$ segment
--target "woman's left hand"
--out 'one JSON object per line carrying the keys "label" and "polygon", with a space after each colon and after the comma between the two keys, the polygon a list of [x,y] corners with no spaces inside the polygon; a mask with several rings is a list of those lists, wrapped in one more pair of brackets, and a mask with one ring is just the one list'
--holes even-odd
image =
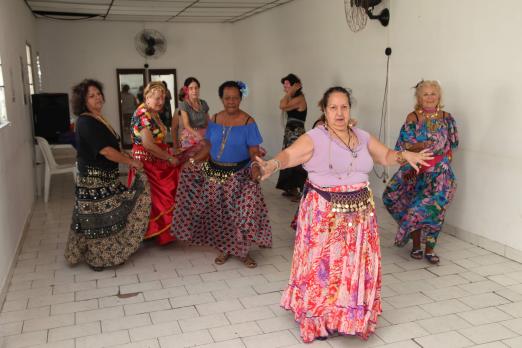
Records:
{"label": "woman's left hand", "polygon": [[429,166],[429,165],[426,161],[433,159],[433,153],[426,149],[424,149],[417,153],[409,151],[403,151],[402,155],[403,155],[404,159],[414,168],[416,172],[419,172],[420,168],[421,165],[425,166]]}

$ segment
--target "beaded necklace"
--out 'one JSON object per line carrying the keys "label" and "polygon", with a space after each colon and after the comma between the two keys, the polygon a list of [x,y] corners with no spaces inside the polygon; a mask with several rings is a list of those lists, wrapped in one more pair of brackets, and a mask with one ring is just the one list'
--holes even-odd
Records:
{"label": "beaded necklace", "polygon": [[[424,116],[426,119],[426,123],[427,127],[430,132],[435,132],[437,129],[437,120],[439,119],[439,115],[440,107],[439,109],[438,105],[436,109],[420,109],[418,110],[419,114]],[[432,112],[435,111],[435,113]]]}
{"label": "beaded necklace", "polygon": [[[351,133],[353,132],[349,127],[348,132],[348,141],[347,143],[339,136],[335,130],[330,129],[333,133],[349,151],[351,155],[350,161],[347,169],[346,170],[346,175],[349,176],[352,171],[354,161],[358,158],[358,151],[350,147],[351,137]],[[341,173],[337,172],[333,167],[332,160],[332,153],[331,148],[333,140],[332,136],[327,127],[324,127],[328,133],[329,137],[329,149],[328,153],[329,163],[329,169],[334,172],[334,173],[340,181],[342,178]]]}

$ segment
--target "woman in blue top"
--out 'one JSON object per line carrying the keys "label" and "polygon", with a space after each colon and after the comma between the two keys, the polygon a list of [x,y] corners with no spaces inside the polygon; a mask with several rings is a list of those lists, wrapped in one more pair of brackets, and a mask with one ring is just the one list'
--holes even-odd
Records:
{"label": "woman in blue top", "polygon": [[[262,138],[254,119],[239,108],[243,96],[240,84],[234,81],[228,81],[219,86],[219,95],[224,106],[224,110],[212,116],[209,122],[205,137],[210,146],[206,146],[203,151],[209,154],[209,161],[200,163],[194,158],[189,160],[189,164],[182,170],[176,197],[178,204],[173,215],[172,233],[177,239],[190,241],[192,244],[212,246],[220,251],[220,255],[215,259],[215,264],[222,265],[232,255],[239,257],[251,269],[258,265],[248,254],[251,245],[256,244],[262,247],[271,247],[272,237],[266,206],[259,183],[260,173],[259,166],[253,160],[259,153]],[[205,158],[204,154],[200,153],[197,158]]]}

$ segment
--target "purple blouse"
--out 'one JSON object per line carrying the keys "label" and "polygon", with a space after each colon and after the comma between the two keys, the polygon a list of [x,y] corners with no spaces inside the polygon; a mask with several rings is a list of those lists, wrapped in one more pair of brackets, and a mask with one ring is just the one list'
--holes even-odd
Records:
{"label": "purple blouse", "polygon": [[330,137],[328,132],[323,126],[319,126],[305,133],[311,137],[314,145],[313,155],[309,161],[303,164],[304,169],[308,172],[308,178],[314,185],[322,187],[330,187],[344,185],[351,185],[369,181],[369,174],[373,168],[373,160],[368,149],[368,144],[370,137],[369,133],[360,129],[353,127],[352,129],[358,137],[359,144],[353,153],[338,139],[334,136]]}

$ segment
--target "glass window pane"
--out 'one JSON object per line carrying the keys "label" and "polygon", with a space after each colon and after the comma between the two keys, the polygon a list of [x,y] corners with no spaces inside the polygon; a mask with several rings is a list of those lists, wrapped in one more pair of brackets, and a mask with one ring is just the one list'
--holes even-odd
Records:
{"label": "glass window pane", "polygon": [[31,50],[30,46],[26,44],[26,54],[27,62],[28,64],[32,64],[31,54]]}
{"label": "glass window pane", "polygon": [[31,96],[33,94],[35,94],[34,87],[34,85],[32,84],[29,85],[30,92]]}
{"label": "glass window pane", "polygon": [[4,86],[3,75],[1,65],[0,66],[0,86]]}

